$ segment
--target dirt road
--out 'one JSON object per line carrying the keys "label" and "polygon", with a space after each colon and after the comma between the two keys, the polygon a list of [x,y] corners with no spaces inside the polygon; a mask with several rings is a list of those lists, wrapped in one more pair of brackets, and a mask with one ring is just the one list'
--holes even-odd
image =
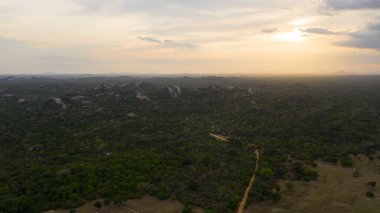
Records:
{"label": "dirt road", "polygon": [[216,139],[221,141],[228,142],[228,139],[224,136],[211,133],[209,133],[210,136],[216,138]]}
{"label": "dirt road", "polygon": [[258,170],[259,163],[258,165],[259,159],[259,151],[257,150],[255,150],[256,156],[256,165],[255,170],[250,180],[249,184],[246,189],[243,197],[239,205],[239,207],[237,211],[237,213],[243,213],[243,210],[246,204],[247,200],[255,179],[255,175]]}

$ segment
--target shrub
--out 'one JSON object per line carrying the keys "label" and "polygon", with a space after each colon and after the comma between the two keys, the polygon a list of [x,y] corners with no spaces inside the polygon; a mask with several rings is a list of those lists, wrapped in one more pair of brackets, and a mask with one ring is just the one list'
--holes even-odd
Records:
{"label": "shrub", "polygon": [[271,168],[266,167],[261,169],[260,168],[259,174],[261,177],[268,180],[272,178],[273,176],[273,172]]}
{"label": "shrub", "polygon": [[276,185],[275,190],[276,188],[277,193],[278,192],[281,190],[281,186],[280,185]]}
{"label": "shrub", "polygon": [[305,167],[302,172],[303,178],[304,180],[308,181],[313,180],[317,180],[318,176],[319,176],[317,172],[307,167]]}
{"label": "shrub", "polygon": [[371,198],[374,197],[374,193],[370,191],[369,190],[366,194],[366,196]]}
{"label": "shrub", "polygon": [[367,182],[366,184],[371,190],[376,187],[377,183],[374,181],[369,181],[371,182]]}
{"label": "shrub", "polygon": [[95,202],[94,206],[98,208],[99,210],[102,206],[102,203],[100,201],[96,201],[98,202]]}
{"label": "shrub", "polygon": [[183,211],[181,212],[184,213],[192,213],[192,209],[189,207],[184,207]]}
{"label": "shrub", "polygon": [[358,177],[362,174],[358,171],[357,171],[353,173],[353,177]]}
{"label": "shrub", "polygon": [[342,166],[347,167],[351,167],[353,166],[353,162],[351,158],[346,156],[346,157],[341,158],[341,162]]}
{"label": "shrub", "polygon": [[287,187],[288,191],[292,191],[294,187],[294,184],[291,182],[287,182],[286,185],[286,189]]}

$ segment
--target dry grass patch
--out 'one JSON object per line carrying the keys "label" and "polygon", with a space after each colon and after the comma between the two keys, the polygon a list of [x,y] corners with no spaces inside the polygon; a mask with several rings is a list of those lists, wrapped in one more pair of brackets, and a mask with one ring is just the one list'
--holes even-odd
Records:
{"label": "dry grass patch", "polygon": [[[256,203],[248,207],[245,211],[246,213],[285,212],[298,213],[296,212],[309,213],[325,212],[340,213],[380,213],[380,175],[377,170],[380,164],[380,160],[376,158],[371,163],[365,155],[361,155],[353,157],[354,165],[352,168],[345,168],[341,166],[319,161],[317,170],[320,176],[318,181],[308,182],[294,182],[293,192],[286,189],[286,181],[280,181],[281,188],[283,199],[279,202],[275,204],[271,203]],[[371,181],[376,181],[378,186],[373,191],[376,197],[372,198],[367,198],[366,193],[369,189],[365,184]],[[358,177],[353,177],[354,171],[359,171],[361,175]]]}

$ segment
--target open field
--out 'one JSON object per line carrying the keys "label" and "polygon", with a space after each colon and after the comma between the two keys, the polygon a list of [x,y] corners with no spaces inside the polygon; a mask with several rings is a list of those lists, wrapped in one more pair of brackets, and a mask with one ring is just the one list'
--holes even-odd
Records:
{"label": "open field", "polygon": [[[365,155],[360,155],[354,158],[354,166],[351,168],[345,168],[341,166],[319,161],[317,170],[320,175],[318,181],[312,182],[294,182],[294,190],[288,192],[285,185],[286,181],[280,181],[282,193],[282,199],[278,204],[268,203],[257,203],[248,207],[244,212],[246,213],[285,212],[306,212],[310,213],[323,212],[335,212],[333,213],[346,212],[375,213],[380,212],[380,191],[378,186],[373,191],[375,194],[375,198],[369,198],[365,195],[368,190],[366,183],[370,181],[376,181],[378,184],[380,180],[380,174],[376,174],[376,169],[380,164],[380,159],[375,159],[371,164]],[[357,170],[361,172],[361,177],[353,177],[352,173]]]}

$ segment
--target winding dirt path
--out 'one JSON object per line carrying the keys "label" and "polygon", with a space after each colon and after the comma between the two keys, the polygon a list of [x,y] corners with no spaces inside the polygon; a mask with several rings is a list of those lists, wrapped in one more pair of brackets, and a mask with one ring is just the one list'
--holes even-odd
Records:
{"label": "winding dirt path", "polygon": [[221,141],[228,142],[228,139],[224,136],[216,134],[210,133],[209,134],[210,136],[216,138],[216,139]]}
{"label": "winding dirt path", "polygon": [[259,151],[257,150],[255,150],[256,158],[256,165],[255,170],[250,180],[249,184],[246,189],[243,197],[239,205],[239,207],[237,211],[237,213],[243,213],[243,210],[246,204],[247,200],[255,179],[255,175],[258,170],[258,168],[259,164],[258,164],[260,156],[259,155]]}

